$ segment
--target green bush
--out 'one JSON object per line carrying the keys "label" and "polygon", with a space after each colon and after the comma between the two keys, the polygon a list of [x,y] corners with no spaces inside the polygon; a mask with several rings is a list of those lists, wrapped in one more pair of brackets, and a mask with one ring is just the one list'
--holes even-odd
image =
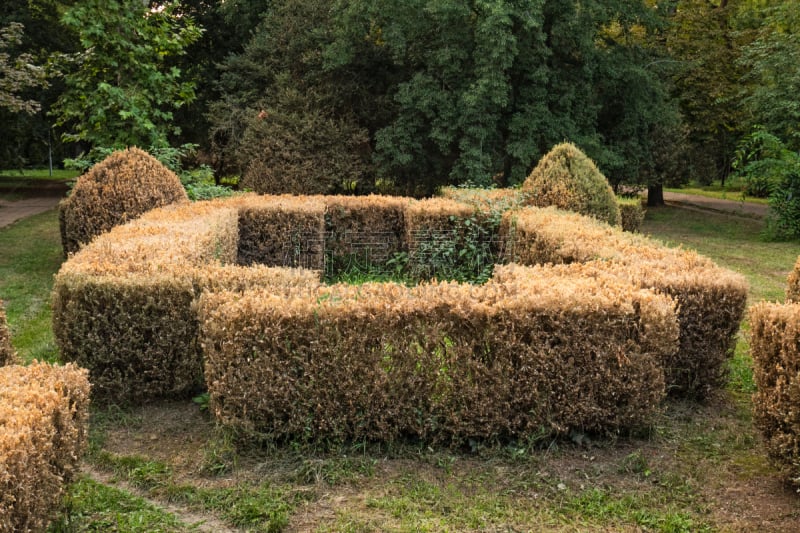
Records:
{"label": "green bush", "polygon": [[99,235],[106,232],[115,226],[136,218],[146,211],[168,204],[189,201],[178,177],[151,155],[135,147],[122,151],[115,152],[93,167],[85,174],[78,178],[70,196],[60,203],[61,229],[65,254],[73,253]]}
{"label": "green bush", "polygon": [[620,226],[620,211],[613,191],[607,180],[594,163],[581,150],[571,143],[563,143],[556,146],[542,158],[523,184],[522,189],[527,196],[528,204],[540,207],[555,206],[559,208],[592,216],[613,226]]}

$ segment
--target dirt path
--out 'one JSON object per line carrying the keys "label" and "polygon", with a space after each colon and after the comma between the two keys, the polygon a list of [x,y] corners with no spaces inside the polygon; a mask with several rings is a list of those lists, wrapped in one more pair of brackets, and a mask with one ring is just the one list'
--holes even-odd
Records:
{"label": "dirt path", "polygon": [[9,201],[0,199],[0,228],[7,226],[20,219],[40,213],[55,208],[61,199],[61,197],[55,196],[49,196],[45,197],[40,197],[28,198],[16,201]]}
{"label": "dirt path", "polygon": [[666,203],[673,205],[698,209],[707,210],[754,218],[765,218],[768,212],[768,206],[763,204],[758,204],[732,200],[727,200],[694,195],[664,191],[664,199]]}

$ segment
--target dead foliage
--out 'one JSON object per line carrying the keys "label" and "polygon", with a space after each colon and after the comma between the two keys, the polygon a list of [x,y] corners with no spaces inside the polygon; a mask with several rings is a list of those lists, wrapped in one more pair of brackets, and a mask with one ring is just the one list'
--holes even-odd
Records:
{"label": "dead foliage", "polygon": [[788,284],[786,294],[786,298],[787,302],[800,302],[800,255],[798,258],[793,269],[790,273],[788,279]]}
{"label": "dead foliage", "polygon": [[243,433],[269,439],[394,440],[407,436],[434,442],[462,443],[470,439],[541,436],[576,430],[606,432],[641,423],[657,408],[664,394],[663,369],[658,362],[676,349],[678,329],[672,300],[606,275],[600,284],[580,268],[562,269],[559,276],[549,276],[550,270],[515,267],[483,287],[451,283],[432,283],[410,288],[396,284],[335,285],[279,297],[263,289],[242,294],[206,293],[200,301],[201,335],[212,409],[218,421]]}
{"label": "dead foliage", "polygon": [[66,255],[73,253],[99,235],[154,208],[174,203],[188,202],[188,197],[178,177],[157,160],[142,150],[133,147],[125,150],[116,152],[94,166],[77,180],[70,196],[61,202],[59,218],[61,224],[62,244]]}
{"label": "dead foliage", "polygon": [[754,378],[758,389],[753,398],[755,423],[764,438],[769,456],[793,485],[800,486],[800,400],[800,303],[784,304],[761,302],[749,308],[750,325],[750,344],[754,365]]}
{"label": "dead foliage", "polygon": [[13,365],[0,368],[0,531],[43,531],[60,506],[65,487],[72,479],[87,442],[89,387],[87,372],[72,365],[61,367],[38,362],[26,367]]}
{"label": "dead foliage", "polygon": [[13,364],[17,362],[17,355],[12,345],[4,307],[1,300],[0,303],[0,366],[3,366]]}
{"label": "dead foliage", "polygon": [[506,241],[507,259],[524,265],[547,264],[590,263],[644,288],[649,288],[673,297],[678,303],[680,330],[680,349],[665,368],[667,388],[670,394],[702,398],[726,382],[725,363],[733,347],[746,302],[747,284],[743,276],[717,266],[710,260],[690,251],[669,248],[651,239],[621,231],[587,217],[550,208],[542,209],[528,209],[505,214],[501,231]]}

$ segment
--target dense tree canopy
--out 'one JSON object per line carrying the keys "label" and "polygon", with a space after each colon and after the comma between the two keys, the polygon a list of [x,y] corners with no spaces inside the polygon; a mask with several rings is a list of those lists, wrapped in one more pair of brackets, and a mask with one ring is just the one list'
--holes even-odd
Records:
{"label": "dense tree canopy", "polygon": [[50,89],[29,87],[16,94],[22,103],[40,102],[43,109],[22,123],[0,108],[3,167],[34,159],[54,120],[67,141],[79,141],[81,149],[131,144],[156,147],[194,142],[220,176],[258,174],[290,191],[298,187],[329,192],[389,190],[411,194],[428,194],[441,184],[511,185],[522,182],[545,152],[560,142],[570,141],[587,153],[614,186],[655,186],[692,179],[707,182],[729,176],[738,146],[757,125],[792,150],[800,149],[800,109],[796,97],[800,84],[796,58],[800,52],[800,13],[796,0],[470,0],[183,0],[154,1],[130,0],[9,0],[0,17],[0,28],[32,27],[21,43],[6,30],[1,47],[14,40],[12,53],[42,65],[54,57],[72,57]]}

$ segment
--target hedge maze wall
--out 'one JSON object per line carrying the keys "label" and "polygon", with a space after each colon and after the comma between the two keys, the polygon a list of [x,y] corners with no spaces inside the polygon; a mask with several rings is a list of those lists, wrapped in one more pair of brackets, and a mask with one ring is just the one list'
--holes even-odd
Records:
{"label": "hedge maze wall", "polygon": [[[276,439],[393,439],[411,436],[436,441],[564,433],[572,429],[605,432],[644,422],[666,393],[701,396],[721,383],[725,360],[732,345],[744,305],[746,286],[743,278],[689,252],[671,250],[645,237],[624,233],[589,218],[550,209],[497,207],[508,198],[499,193],[487,209],[483,200],[324,197],[252,196],[161,208],[101,236],[70,259],[56,277],[53,300],[55,333],[64,358],[90,368],[95,396],[118,402],[187,394],[208,387],[212,410],[221,422],[249,434]],[[409,269],[441,278],[426,253],[445,242],[445,252],[481,245],[497,265],[482,285],[431,280],[412,287],[397,283],[323,284],[321,273],[370,253],[374,262],[405,253]],[[471,254],[460,254],[458,268],[469,264]]]}

